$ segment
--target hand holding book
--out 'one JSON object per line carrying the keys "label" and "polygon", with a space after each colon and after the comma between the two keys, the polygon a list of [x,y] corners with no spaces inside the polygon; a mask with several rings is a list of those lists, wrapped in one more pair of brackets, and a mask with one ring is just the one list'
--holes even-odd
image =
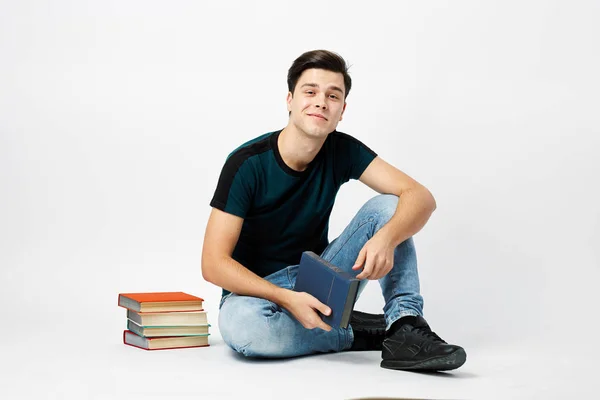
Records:
{"label": "hand holding book", "polygon": [[326,331],[331,331],[331,326],[325,323],[318,314],[319,311],[324,315],[330,315],[331,309],[309,293],[301,292],[289,291],[282,305],[285,308],[307,329],[321,328]]}
{"label": "hand holding book", "polygon": [[315,298],[318,303],[312,303],[313,307],[320,310],[316,305],[323,305],[329,308],[331,312],[327,314],[323,313],[323,322],[334,328],[340,328],[347,329],[353,308],[358,294],[359,280],[352,275],[342,270],[323,258],[311,251],[305,251],[302,255],[295,284],[294,291],[300,293],[305,292]]}

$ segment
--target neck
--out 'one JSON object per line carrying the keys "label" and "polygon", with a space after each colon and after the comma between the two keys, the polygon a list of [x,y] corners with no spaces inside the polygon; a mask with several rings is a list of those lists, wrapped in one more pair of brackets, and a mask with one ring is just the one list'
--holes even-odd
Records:
{"label": "neck", "polygon": [[279,152],[285,164],[294,170],[301,172],[305,170],[310,162],[315,158],[325,142],[326,138],[312,138],[291,123],[283,129],[278,138],[278,146]]}

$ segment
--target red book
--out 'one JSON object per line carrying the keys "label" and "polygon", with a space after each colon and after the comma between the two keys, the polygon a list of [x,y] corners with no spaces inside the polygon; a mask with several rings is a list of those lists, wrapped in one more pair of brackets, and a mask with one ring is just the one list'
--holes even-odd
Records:
{"label": "red book", "polygon": [[158,337],[152,338],[142,337],[126,329],[123,334],[123,340],[124,344],[148,350],[173,349],[178,348],[204,347],[209,346],[208,341],[208,334],[204,336],[190,336],[168,337]]}
{"label": "red book", "polygon": [[188,311],[199,311],[203,310],[203,299],[183,292],[150,292],[146,293],[120,293],[118,299],[118,305],[125,308],[138,312],[165,312]]}

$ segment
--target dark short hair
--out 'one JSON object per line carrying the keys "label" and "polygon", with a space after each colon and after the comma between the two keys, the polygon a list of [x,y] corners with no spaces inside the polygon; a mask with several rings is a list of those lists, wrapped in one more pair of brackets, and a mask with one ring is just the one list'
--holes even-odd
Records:
{"label": "dark short hair", "polygon": [[297,83],[302,73],[308,69],[322,69],[343,74],[345,90],[344,100],[350,92],[352,82],[348,72],[349,67],[346,62],[339,54],[325,50],[314,50],[306,52],[297,58],[289,69],[287,77],[288,89],[293,94]]}

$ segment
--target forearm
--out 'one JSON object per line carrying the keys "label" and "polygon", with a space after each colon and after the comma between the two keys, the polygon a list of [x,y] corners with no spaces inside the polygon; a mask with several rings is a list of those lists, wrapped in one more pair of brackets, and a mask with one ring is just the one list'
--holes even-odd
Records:
{"label": "forearm", "polygon": [[260,277],[238,262],[230,257],[222,257],[213,261],[203,262],[202,268],[204,278],[214,284],[236,294],[261,298],[269,300],[282,306],[285,302],[287,289],[284,289]]}
{"label": "forearm", "polygon": [[391,219],[379,230],[377,234],[386,236],[392,245],[396,246],[414,235],[421,230],[429,219],[436,207],[435,199],[425,187],[418,189],[405,190],[399,197],[397,208]]}

